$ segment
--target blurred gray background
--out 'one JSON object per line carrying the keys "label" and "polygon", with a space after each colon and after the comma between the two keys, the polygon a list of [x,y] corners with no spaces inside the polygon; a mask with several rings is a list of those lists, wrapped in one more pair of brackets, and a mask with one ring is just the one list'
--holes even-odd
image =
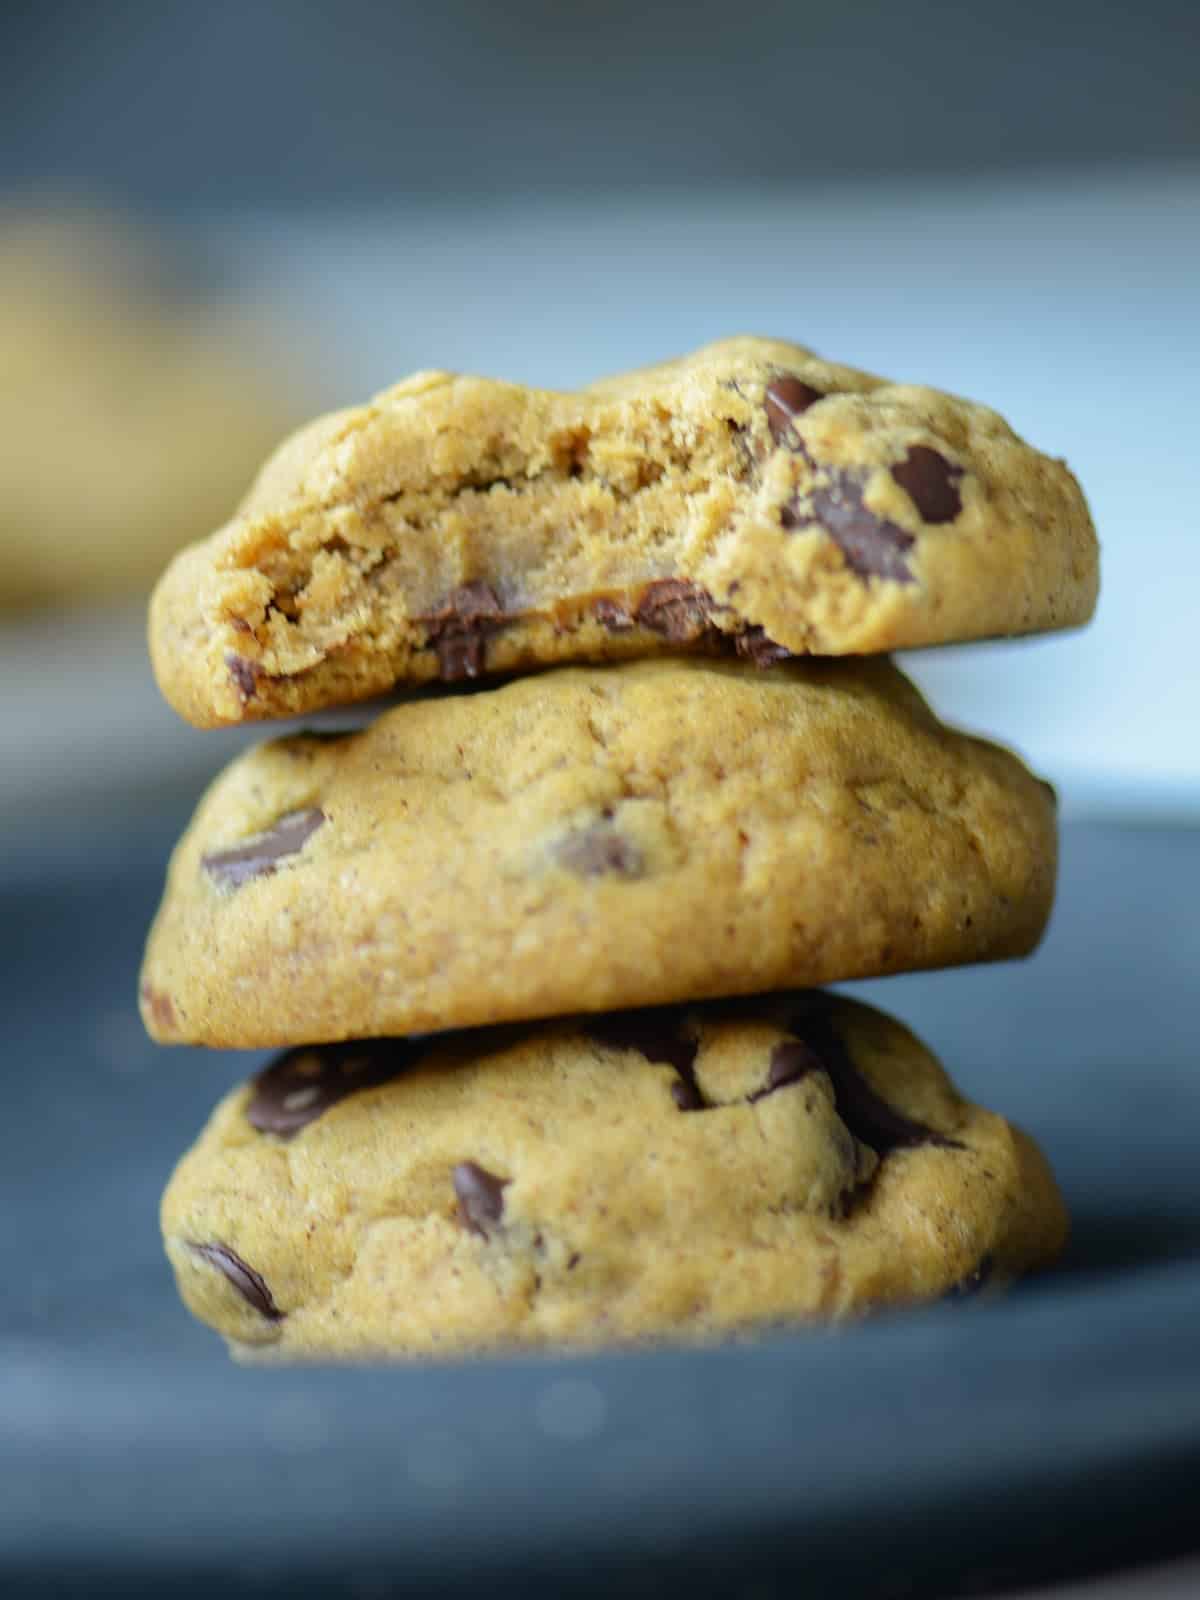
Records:
{"label": "blurred gray background", "polygon": [[[1082,636],[926,653],[907,663],[943,714],[1011,741],[1060,786],[1066,815],[1200,816],[1200,681],[1190,644],[1200,583],[1200,456],[1191,437],[1200,339],[1200,6],[1169,0],[1127,6],[1017,0],[1007,5],[872,1],[574,5],[528,0],[316,4],[273,1],[91,5],[10,0],[0,11],[0,206],[91,206],[152,228],[187,305],[260,332],[282,419],[357,400],[421,365],[463,368],[557,386],[664,357],[733,331],[761,331],[805,342],[834,358],[992,403],[1042,449],[1066,457],[1088,490],[1105,550],[1099,619]],[[155,696],[145,664],[140,612],[163,548],[149,554],[118,604],[10,610],[0,629],[0,714],[25,753],[0,772],[0,815],[88,786],[102,796],[170,784],[190,795],[245,735],[199,736],[177,725]],[[37,501],[18,526],[0,529],[0,558],[55,530]],[[217,501],[231,510],[246,468],[230,457]],[[159,530],[163,546],[207,531],[204,525]]]}
{"label": "blurred gray background", "polygon": [[0,180],[10,185],[54,175],[93,183],[166,213],[232,207],[299,207],[535,192],[569,194],[646,186],[936,173],[972,176],[1053,165],[1187,161],[1200,157],[1200,10],[1188,0],[1103,4],[1090,0],[1007,0],[1004,5],[947,0],[792,0],[572,3],[568,0],[339,0],[210,0],[92,5],[48,0],[8,0],[0,21],[0,58],[8,62]]}

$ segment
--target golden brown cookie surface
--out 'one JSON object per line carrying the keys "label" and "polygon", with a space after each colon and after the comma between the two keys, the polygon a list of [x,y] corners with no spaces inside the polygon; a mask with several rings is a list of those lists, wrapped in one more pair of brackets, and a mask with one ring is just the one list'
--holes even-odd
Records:
{"label": "golden brown cookie surface", "polygon": [[175,853],[142,973],[143,1017],[158,1040],[230,1046],[271,1046],[415,1032],[824,983],[860,976],[1026,954],[1041,935],[1053,896],[1057,838],[1053,794],[1007,752],[942,727],[904,677],[884,659],[793,662],[762,671],[697,658],[547,672],[479,693],[408,702],[380,715],[365,731],[337,738],[295,737],[264,744],[237,761],[213,784]]}
{"label": "golden brown cookie surface", "polygon": [[225,1099],[171,1181],[162,1206],[166,1246],[187,1305],[240,1350],[289,1358],[422,1354],[514,1345],[586,1345],[670,1335],[693,1339],[788,1320],[832,1320],[1001,1282],[1054,1258],[1066,1233],[1061,1199],[1037,1147],[1003,1119],[964,1101],[920,1041],[882,1012],[812,991],[411,1041],[388,1040],[295,1050]]}
{"label": "golden brown cookie surface", "polygon": [[628,658],[691,649],[730,649],[763,663],[791,654],[857,654],[1084,623],[1096,602],[1099,555],[1085,500],[1066,467],[1024,444],[994,411],[923,387],[889,383],[781,341],[738,337],[709,346],[684,359],[564,394],[442,373],[419,373],[364,406],[318,420],[280,447],[229,524],[175,559],[152,602],[150,645],[161,689],[183,716],[203,726],[295,714],[380,693],[400,681],[450,680],[567,661]]}

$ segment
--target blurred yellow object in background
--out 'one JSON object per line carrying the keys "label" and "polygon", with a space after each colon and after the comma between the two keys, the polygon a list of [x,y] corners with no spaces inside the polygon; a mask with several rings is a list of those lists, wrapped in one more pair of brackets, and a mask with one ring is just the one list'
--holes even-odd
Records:
{"label": "blurred yellow object in background", "polygon": [[144,594],[175,548],[205,533],[230,515],[262,456],[297,419],[281,369],[281,352],[244,311],[197,292],[196,276],[161,241],[95,209],[13,207],[0,207],[0,604],[1,611]]}

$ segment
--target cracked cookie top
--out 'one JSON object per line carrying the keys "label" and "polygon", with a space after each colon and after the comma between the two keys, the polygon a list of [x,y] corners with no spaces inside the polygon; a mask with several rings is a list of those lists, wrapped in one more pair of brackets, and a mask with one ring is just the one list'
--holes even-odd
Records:
{"label": "cracked cookie top", "polygon": [[1033,1144],[1000,1118],[964,1102],[921,1042],[881,1012],[813,991],[438,1037],[297,1048],[226,1099],[172,1180],[162,1205],[166,1244],[187,1304],[239,1347],[296,1357],[447,1352],[486,1345],[595,1343],[671,1334],[691,1338],[788,1319],[837,1319],[873,1308],[971,1291],[1049,1259],[1061,1243],[1065,1221],[1054,1184]]}
{"label": "cracked cookie top", "polygon": [[942,727],[907,680],[885,659],[792,661],[755,671],[697,658],[555,671],[469,694],[410,701],[382,714],[365,730],[338,738],[289,737],[248,752],[215,781],[175,852],[143,969],[142,1016],[160,1041],[264,1047],[439,1029],[801,985],[1027,953],[1041,934],[1053,896],[1056,844],[1054,795],[1006,751]]}
{"label": "cracked cookie top", "polygon": [[1079,625],[1091,614],[1098,590],[1098,551],[1085,500],[1066,466],[1026,445],[993,410],[924,387],[891,383],[780,341],[736,337],[659,366],[564,394],[440,372],[420,373],[361,407],[318,420],[280,447],[229,524],[175,559],[151,604],[150,648],[162,691],[182,715],[203,726],[289,715],[380,693],[398,682],[448,681],[566,661],[611,659],[692,650],[736,652],[760,665],[794,654],[850,654]]}

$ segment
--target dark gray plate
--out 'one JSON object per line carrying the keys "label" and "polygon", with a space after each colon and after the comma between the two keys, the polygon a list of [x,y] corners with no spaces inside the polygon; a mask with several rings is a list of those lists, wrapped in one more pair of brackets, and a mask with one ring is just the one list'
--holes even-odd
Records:
{"label": "dark gray plate", "polygon": [[1025,1124],[1042,1140],[1066,1189],[1076,1231],[1063,1268],[999,1301],[962,1302],[836,1334],[802,1333],[704,1352],[357,1371],[239,1370],[179,1306],[158,1244],[155,1208],[167,1175],[221,1092],[261,1058],[158,1051],[141,1036],[133,1003],[136,966],[178,815],[95,819],[10,853],[0,880],[5,1013],[5,1113],[0,1122],[0,1585],[5,1593],[345,1593],[534,1594],[936,1595],[1200,1549],[1200,830],[1068,828],[1058,916],[1034,962],[855,986],[900,1014],[932,1042],[965,1089]]}

